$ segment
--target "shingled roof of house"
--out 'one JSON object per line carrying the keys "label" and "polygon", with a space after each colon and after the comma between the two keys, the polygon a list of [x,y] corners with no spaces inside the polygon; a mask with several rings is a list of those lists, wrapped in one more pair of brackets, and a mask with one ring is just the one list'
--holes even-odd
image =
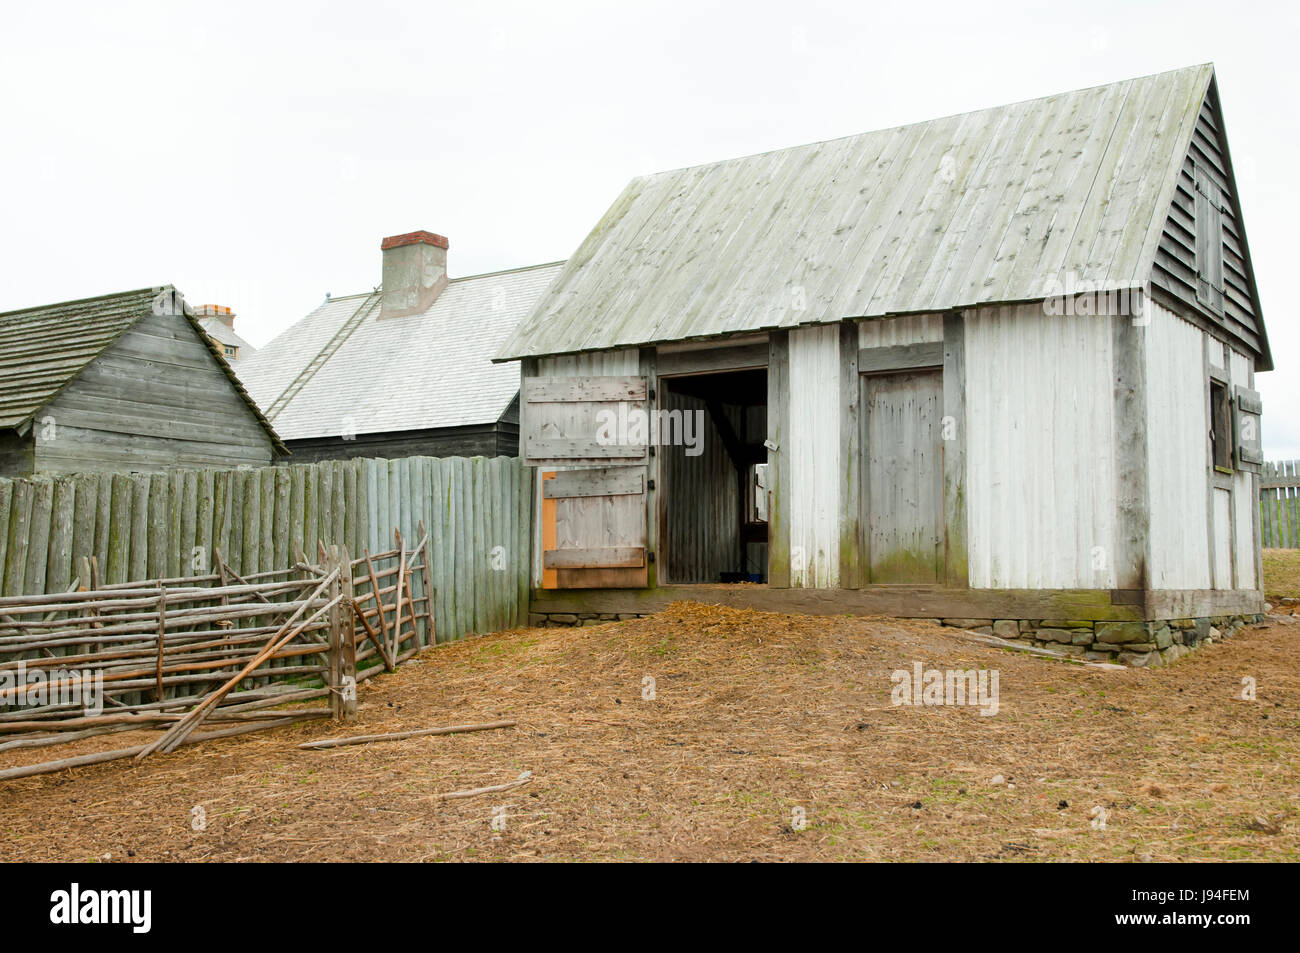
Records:
{"label": "shingled roof of house", "polygon": [[0,313],[0,427],[23,431],[47,404],[139,320],[164,308],[183,313],[239,396],[247,403],[277,448],[285,451],[282,441],[220,352],[220,348],[205,333],[181,294],[172,286],[166,285]]}
{"label": "shingled roof of house", "polygon": [[401,317],[381,317],[379,291],[330,299],[240,364],[238,374],[286,440],[338,435],[347,430],[359,434],[484,424],[498,421],[519,391],[518,366],[491,363],[491,358],[553,280],[564,263],[558,262],[451,280],[426,311]]}

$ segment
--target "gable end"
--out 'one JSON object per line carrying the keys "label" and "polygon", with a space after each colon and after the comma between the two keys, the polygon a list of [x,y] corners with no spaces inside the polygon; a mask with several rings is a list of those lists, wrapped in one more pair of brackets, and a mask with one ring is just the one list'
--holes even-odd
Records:
{"label": "gable end", "polygon": [[1216,84],[1212,80],[1199,110],[1158,245],[1152,270],[1152,286],[1172,298],[1182,312],[1192,311],[1218,331],[1220,336],[1256,356],[1258,370],[1270,370],[1272,365],[1223,124]]}

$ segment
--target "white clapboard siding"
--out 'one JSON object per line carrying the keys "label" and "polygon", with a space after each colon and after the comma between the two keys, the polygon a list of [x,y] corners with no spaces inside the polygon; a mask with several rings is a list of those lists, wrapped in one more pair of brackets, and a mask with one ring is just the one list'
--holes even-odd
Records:
{"label": "white clapboard siding", "polygon": [[833,588],[839,585],[840,464],[839,457],[839,377],[841,368],[838,326],[795,329],[789,336],[789,428],[785,447],[779,451],[788,455],[790,482],[787,500],[790,515],[791,587]]}
{"label": "white clapboard siding", "polygon": [[1104,588],[1113,587],[1116,499],[1112,425],[1112,318],[1051,316],[1039,305],[1019,305],[966,312],[965,347],[967,390],[967,497],[970,585],[977,588]]}
{"label": "white clapboard siding", "polygon": [[[1147,428],[1149,491],[1150,586],[1156,589],[1211,589],[1210,554],[1207,519],[1199,517],[1209,506],[1207,477],[1208,455],[1203,332],[1162,306],[1151,303],[1149,324],[1145,329],[1148,421]],[[1208,350],[1213,359],[1216,347]]]}

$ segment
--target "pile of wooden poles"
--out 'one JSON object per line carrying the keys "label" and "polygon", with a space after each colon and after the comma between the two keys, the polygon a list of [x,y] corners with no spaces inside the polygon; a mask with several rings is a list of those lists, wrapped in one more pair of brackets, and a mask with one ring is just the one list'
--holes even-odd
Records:
{"label": "pile of wooden poles", "polygon": [[[143,729],[159,730],[159,736],[142,745],[0,770],[0,780],[130,756],[140,758],[184,744],[316,718],[349,719],[355,712],[357,682],[394,667],[434,640],[428,536],[420,526],[421,542],[409,549],[397,532],[395,549],[351,559],[346,548],[319,546],[319,561],[313,565],[299,550],[292,568],[239,577],[216,552],[212,574],[100,587],[95,566],[84,561],[74,589],[61,593],[0,598],[0,685],[30,684],[34,673],[44,682],[45,702],[37,706],[0,698],[0,751],[62,744],[102,734]],[[286,704],[328,698],[328,707],[285,709]],[[87,692],[102,703],[100,713],[86,715]],[[411,579],[420,572],[422,595],[415,597]],[[224,727],[202,732],[195,729],[224,723]]]}

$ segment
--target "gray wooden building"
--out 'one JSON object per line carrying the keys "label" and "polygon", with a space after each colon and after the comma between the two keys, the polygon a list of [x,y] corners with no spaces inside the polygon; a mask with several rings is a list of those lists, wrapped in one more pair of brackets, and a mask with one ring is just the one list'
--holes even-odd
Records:
{"label": "gray wooden building", "polygon": [[227,467],[270,464],[274,453],[285,448],[177,290],[167,286],[0,313],[0,475],[11,477],[103,470],[151,471],[176,467]]}
{"label": "gray wooden building", "polygon": [[[618,197],[498,357],[522,362],[522,455],[541,472],[534,539],[534,611],[544,615],[653,609],[673,598],[945,618],[1137,663],[1175,653],[1210,629],[1262,609],[1258,516],[1259,402],[1253,375],[1272,367],[1212,65],[1204,65],[932,121],[639,178]],[[762,579],[764,587],[718,585],[735,579]],[[1189,636],[1167,620],[1199,620]]]}
{"label": "gray wooden building", "polygon": [[382,285],[367,293],[327,298],[318,308],[238,365],[238,373],[291,449],[294,462],[365,457],[516,455],[518,451],[518,368],[492,364],[492,356],[553,280],[562,262],[454,279],[447,276],[448,239],[424,230],[383,239]]}

